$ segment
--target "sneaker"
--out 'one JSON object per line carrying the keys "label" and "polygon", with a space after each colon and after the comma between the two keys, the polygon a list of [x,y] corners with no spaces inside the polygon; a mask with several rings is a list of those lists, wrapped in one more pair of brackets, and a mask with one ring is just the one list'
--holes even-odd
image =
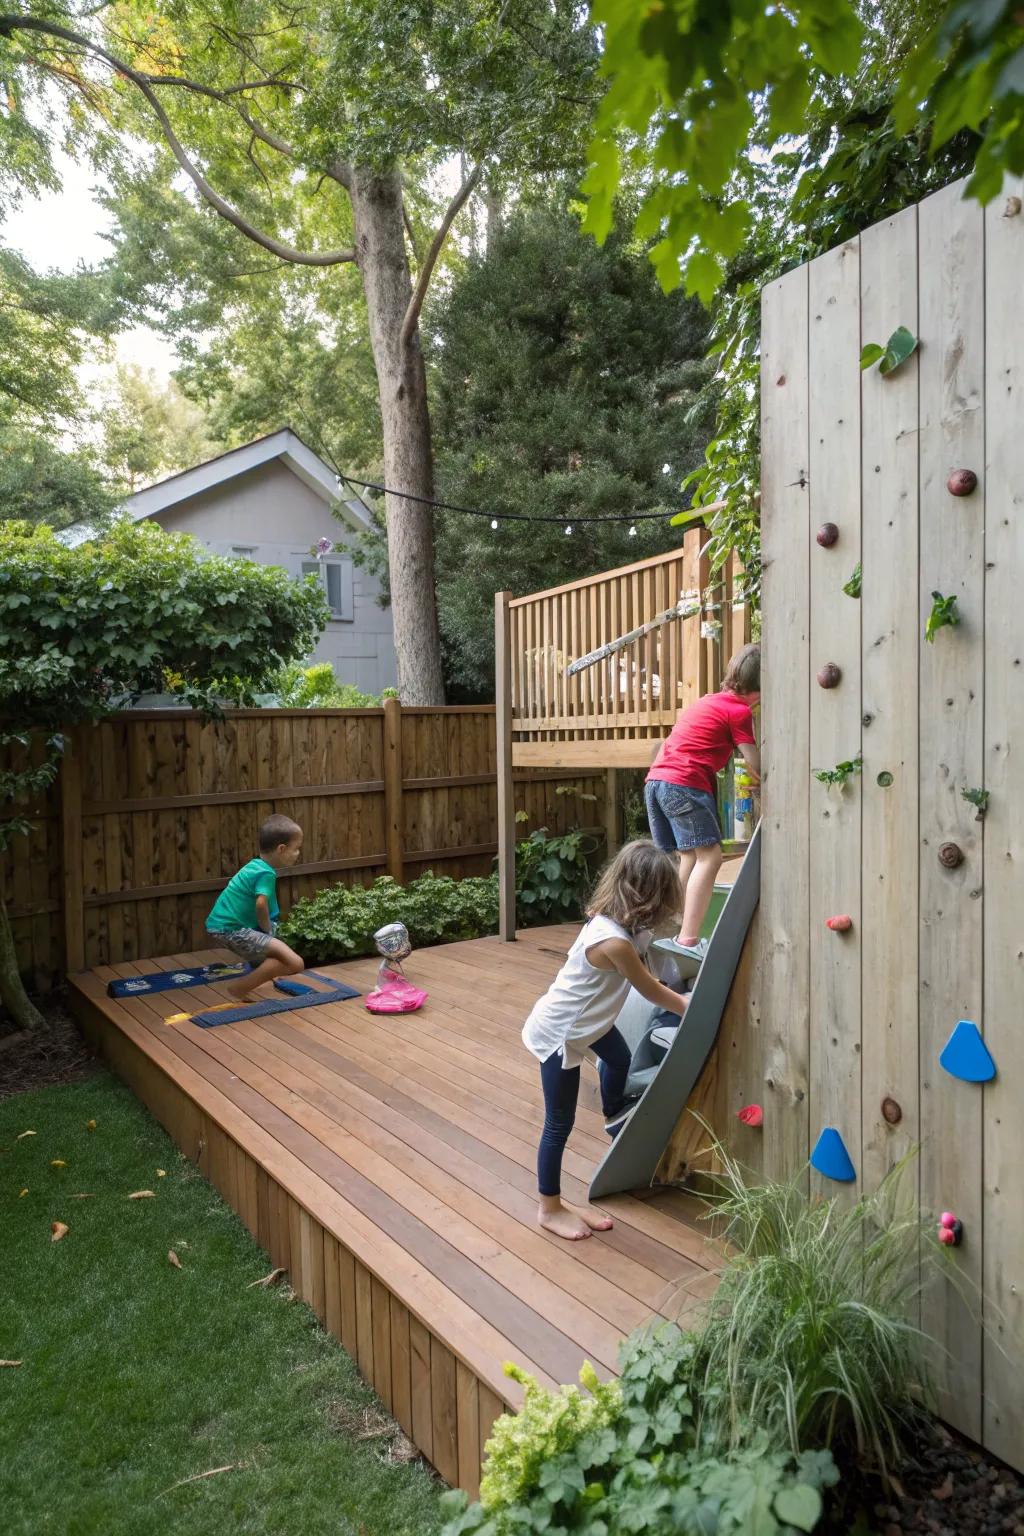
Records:
{"label": "sneaker", "polygon": [[605,1130],[613,1138],[617,1135],[642,1096],[641,1094],[632,1094],[623,1100],[621,1105],[612,1113],[606,1114],[605,1119]]}
{"label": "sneaker", "polygon": [[708,950],[708,940],[701,938],[695,946],[682,946],[673,938],[655,940],[655,946],[663,952],[672,956],[675,961],[682,980],[691,980],[695,978],[700,969]]}

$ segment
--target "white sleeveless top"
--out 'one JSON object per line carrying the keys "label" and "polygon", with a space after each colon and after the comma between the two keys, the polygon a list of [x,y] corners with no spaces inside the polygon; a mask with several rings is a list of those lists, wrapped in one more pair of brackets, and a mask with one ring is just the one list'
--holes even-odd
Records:
{"label": "white sleeveless top", "polygon": [[522,1038],[528,1049],[542,1062],[561,1050],[563,1070],[579,1067],[588,1048],[612,1028],[630,990],[630,982],[616,970],[604,970],[594,967],[587,958],[587,949],[609,938],[626,938],[643,957],[653,937],[649,929],[633,934],[608,917],[599,914],[584,925],[551,987],[533,1008],[522,1031]]}

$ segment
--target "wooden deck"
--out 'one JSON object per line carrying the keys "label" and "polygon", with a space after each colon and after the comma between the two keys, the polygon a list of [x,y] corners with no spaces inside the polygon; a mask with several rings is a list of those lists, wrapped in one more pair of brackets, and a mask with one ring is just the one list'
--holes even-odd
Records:
{"label": "wooden deck", "polygon": [[[111,978],[225,958],[220,951],[176,955],[80,973],[71,979],[74,1010],[112,1064],[238,1213],[297,1291],[345,1346],[414,1443],[450,1483],[476,1491],[482,1450],[495,1417],[521,1399],[501,1367],[511,1359],[548,1384],[574,1381],[585,1359],[611,1377],[622,1336],[656,1314],[680,1316],[713,1291],[715,1261],[693,1200],[677,1191],[609,1199],[614,1231],[571,1246],[535,1226],[535,1152],[543,1112],[538,1072],[519,1040],[523,1018],[556,970],[576,929],[566,926],[528,931],[514,947],[490,938],[416,952],[406,968],[430,995],[422,1012],[404,1017],[372,1017],[359,999],[208,1029],[164,1023],[167,1016],[223,997],[217,986],[112,1001],[105,986]],[[584,1202],[589,1176],[606,1143],[593,1074],[588,1067],[564,1170],[566,1198]],[[369,991],[378,962],[363,960],[325,970]]]}

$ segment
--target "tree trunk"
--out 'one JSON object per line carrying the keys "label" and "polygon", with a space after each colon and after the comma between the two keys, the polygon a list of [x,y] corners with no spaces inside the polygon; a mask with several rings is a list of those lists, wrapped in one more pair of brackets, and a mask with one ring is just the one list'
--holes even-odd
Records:
{"label": "tree trunk", "polygon": [[500,195],[490,183],[485,183],[483,194],[486,213],[486,247],[488,254],[493,253],[495,242],[501,232],[503,223],[503,213]]}
{"label": "tree trunk", "polygon": [[13,936],[5,903],[0,899],[0,1001],[17,1027],[23,1030],[36,1030],[43,1027],[45,1021],[27,996],[18,968]]}
{"label": "tree trunk", "polygon": [[[370,337],[379,387],[384,449],[384,480],[387,485],[420,497],[433,497],[432,445],[424,363],[417,326],[404,346],[401,334],[412,291],[404,235],[401,182],[397,172],[376,176],[356,170],[350,190],[355,222],[357,257],[368,309]],[[391,595],[400,698],[405,705],[418,706],[444,704],[444,693],[434,580],[433,508],[388,494],[386,508]]]}

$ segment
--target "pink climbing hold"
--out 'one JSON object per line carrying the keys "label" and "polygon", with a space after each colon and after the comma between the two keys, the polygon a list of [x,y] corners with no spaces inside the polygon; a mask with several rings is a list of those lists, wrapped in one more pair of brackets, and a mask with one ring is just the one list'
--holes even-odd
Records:
{"label": "pink climbing hold", "polygon": [[960,1246],[964,1229],[962,1223],[952,1212],[946,1211],[941,1214],[937,1234],[939,1242],[948,1246]]}
{"label": "pink climbing hold", "polygon": [[940,1224],[942,1228],[953,1229],[957,1221],[955,1216],[952,1212],[946,1211],[940,1215]]}
{"label": "pink climbing hold", "polygon": [[938,1233],[939,1241],[946,1245],[955,1245],[955,1240],[953,1229],[941,1226]]}
{"label": "pink climbing hold", "polygon": [[737,1118],[744,1124],[756,1128],[761,1127],[763,1123],[763,1108],[757,1104],[750,1104],[740,1109],[737,1113]]}
{"label": "pink climbing hold", "polygon": [[831,917],[826,920],[826,925],[831,931],[838,932],[846,932],[850,930],[852,926],[852,918],[844,914]]}

